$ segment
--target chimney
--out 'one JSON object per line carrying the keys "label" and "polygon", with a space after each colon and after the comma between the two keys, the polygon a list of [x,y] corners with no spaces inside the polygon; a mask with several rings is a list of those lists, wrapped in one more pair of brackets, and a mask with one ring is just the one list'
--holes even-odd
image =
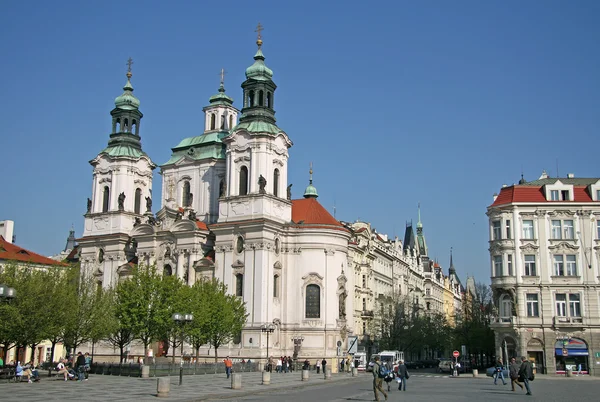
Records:
{"label": "chimney", "polygon": [[575,178],[575,175],[572,173],[568,173],[567,176],[567,178],[571,179]]}
{"label": "chimney", "polygon": [[8,220],[4,220],[6,221],[0,221],[0,235],[9,243],[14,243],[15,238],[14,233],[14,221]]}

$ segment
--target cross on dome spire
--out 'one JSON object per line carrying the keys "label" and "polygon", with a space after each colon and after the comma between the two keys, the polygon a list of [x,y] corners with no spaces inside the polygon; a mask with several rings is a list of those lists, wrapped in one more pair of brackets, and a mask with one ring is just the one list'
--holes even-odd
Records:
{"label": "cross on dome spire", "polygon": [[223,68],[222,68],[220,72],[220,79],[221,77],[220,84],[223,85],[224,85],[224,80],[226,72]]}
{"label": "cross on dome spire", "polygon": [[126,64],[128,67],[127,74],[126,74],[128,78],[131,78],[132,74],[131,72],[131,68],[132,64],[134,64],[133,60],[130,56]]}
{"label": "cross on dome spire", "polygon": [[260,22],[259,22],[255,31],[256,33],[257,31],[257,40],[256,42],[259,47],[260,48],[262,44],[262,35],[261,33],[264,29]]}

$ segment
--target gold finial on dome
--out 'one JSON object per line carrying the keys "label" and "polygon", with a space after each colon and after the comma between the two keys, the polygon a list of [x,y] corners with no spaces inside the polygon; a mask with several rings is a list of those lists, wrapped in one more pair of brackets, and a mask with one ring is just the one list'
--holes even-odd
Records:
{"label": "gold finial on dome", "polygon": [[128,66],[128,70],[126,75],[127,75],[128,78],[131,78],[132,74],[131,71],[131,67],[133,63],[133,60],[130,56],[126,64]]}
{"label": "gold finial on dome", "polygon": [[256,42],[259,47],[262,46],[262,38],[261,31],[265,30],[264,29],[260,22],[259,22],[255,31],[256,33],[257,31],[257,40]]}
{"label": "gold finial on dome", "polygon": [[313,165],[312,160],[310,163],[309,175],[310,173],[310,184],[312,184],[312,183]]}

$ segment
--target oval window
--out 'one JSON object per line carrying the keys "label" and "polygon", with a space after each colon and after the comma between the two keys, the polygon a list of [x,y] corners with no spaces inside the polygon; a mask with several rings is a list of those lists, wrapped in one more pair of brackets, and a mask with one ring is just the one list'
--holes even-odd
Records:
{"label": "oval window", "polygon": [[280,250],[280,241],[277,237],[277,239],[275,239],[275,253],[278,254],[279,254]]}
{"label": "oval window", "polygon": [[244,245],[244,241],[242,237],[240,235],[237,239],[236,244],[236,251],[237,253],[241,253],[243,251]]}

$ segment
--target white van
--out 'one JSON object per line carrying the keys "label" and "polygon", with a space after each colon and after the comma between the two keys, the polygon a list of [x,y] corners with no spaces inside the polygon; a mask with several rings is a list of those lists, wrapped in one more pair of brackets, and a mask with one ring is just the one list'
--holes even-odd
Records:
{"label": "white van", "polygon": [[[353,358],[355,363],[355,367],[360,371],[365,371],[366,369],[367,364],[366,357],[366,353],[362,352],[359,352],[355,353]],[[358,362],[358,364],[356,367],[356,362]]]}
{"label": "white van", "polygon": [[382,363],[389,363],[390,367],[393,368],[397,365],[400,360],[404,360],[404,356],[403,352],[396,350],[387,350],[379,353],[380,358]]}

